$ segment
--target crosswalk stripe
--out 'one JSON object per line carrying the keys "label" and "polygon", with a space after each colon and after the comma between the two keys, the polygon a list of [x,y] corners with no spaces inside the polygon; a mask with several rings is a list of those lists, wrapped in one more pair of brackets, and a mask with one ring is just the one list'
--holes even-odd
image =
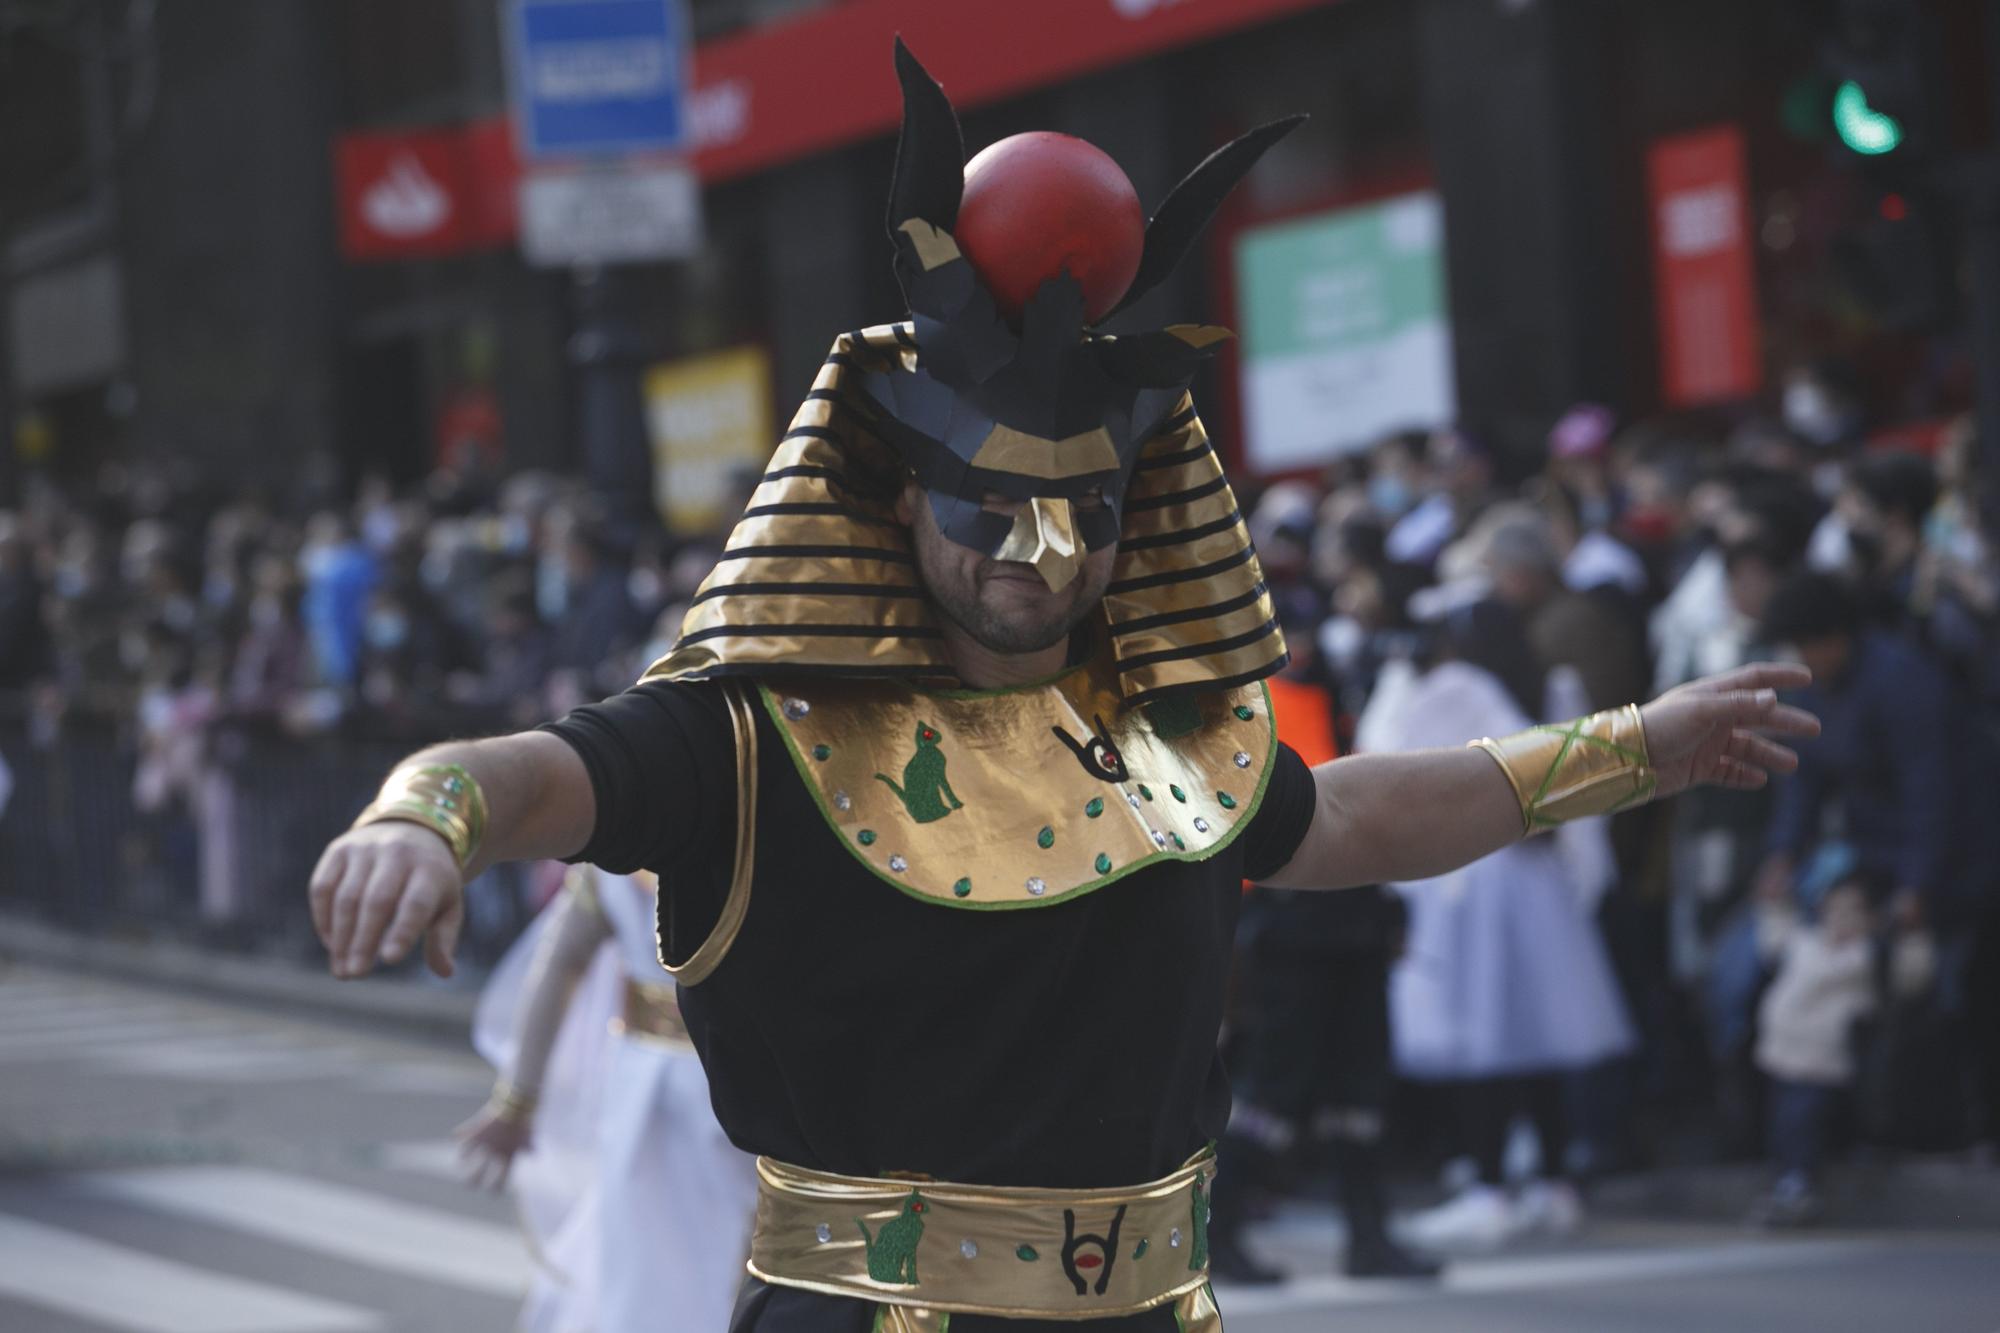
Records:
{"label": "crosswalk stripe", "polygon": [[348,1070],[336,1062],[277,1052],[210,1052],[194,1054],[165,1050],[157,1051],[126,1051],[95,1062],[111,1072],[137,1076],[214,1083],[240,1083],[319,1080],[341,1076]]}
{"label": "crosswalk stripe", "polygon": [[150,1007],[121,1002],[100,1004],[29,1007],[0,1003],[0,1031],[69,1030],[90,1028],[126,1022],[157,1020],[164,1016],[161,1006]]}
{"label": "crosswalk stripe", "polygon": [[383,1327],[381,1318],[371,1311],[200,1268],[12,1216],[0,1215],[0,1293],[71,1317],[134,1333],[366,1333]]}
{"label": "crosswalk stripe", "polygon": [[372,1066],[360,1073],[359,1084],[372,1090],[393,1092],[434,1093],[446,1095],[483,1097],[493,1078],[489,1069],[469,1063],[448,1065],[405,1062]]}
{"label": "crosswalk stripe", "polygon": [[117,991],[43,984],[34,982],[9,980],[0,982],[0,1005],[16,1001],[29,1002],[73,1002],[122,998]]}
{"label": "crosswalk stripe", "polygon": [[343,1077],[357,1078],[367,1087],[396,1092],[439,1092],[462,1097],[480,1092],[489,1076],[477,1061],[386,1059],[356,1044],[311,1033],[267,1034],[215,1022],[200,1023],[169,1019],[113,1023],[95,1027],[8,1030],[0,1024],[0,1063],[28,1060],[91,1064],[128,1075],[193,1078],[235,1083]]}
{"label": "crosswalk stripe", "polygon": [[512,1230],[433,1209],[303,1177],[250,1168],[226,1167],[178,1167],[141,1170],[84,1173],[75,1178],[84,1187],[143,1206],[238,1230],[363,1265],[496,1296],[519,1298],[525,1291],[531,1263],[522,1238]]}
{"label": "crosswalk stripe", "polygon": [[1521,1290],[1539,1290],[1834,1262],[1880,1246],[1861,1241],[1762,1242],[1669,1249],[1628,1249],[1545,1256],[1512,1255],[1502,1259],[1455,1261],[1439,1282],[1421,1284],[1355,1280],[1321,1275],[1299,1277],[1275,1288],[1237,1288],[1221,1285],[1219,1302],[1229,1315],[1280,1313],[1340,1306],[1403,1303],[1447,1297]]}
{"label": "crosswalk stripe", "polygon": [[191,1036],[178,1041],[163,1041],[105,1051],[99,1062],[125,1072],[189,1078],[229,1079],[238,1075],[264,1076],[281,1072],[293,1076],[323,1076],[339,1072],[337,1065],[358,1060],[358,1054],[342,1048],[318,1048],[267,1035],[242,1038]]}
{"label": "crosswalk stripe", "polygon": [[460,1143],[450,1139],[402,1141],[384,1145],[380,1154],[380,1164],[391,1170],[456,1181],[464,1178]]}
{"label": "crosswalk stripe", "polygon": [[143,1021],[70,1031],[64,1030],[0,1032],[0,1058],[14,1052],[33,1053],[47,1049],[88,1048],[95,1050],[127,1045],[142,1046],[170,1037],[186,1037],[191,1029],[184,1023],[168,1020],[152,1022]]}

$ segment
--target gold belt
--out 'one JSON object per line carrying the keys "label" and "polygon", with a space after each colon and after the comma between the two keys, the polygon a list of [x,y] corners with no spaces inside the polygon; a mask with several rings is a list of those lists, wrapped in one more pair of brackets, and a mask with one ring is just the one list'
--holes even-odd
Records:
{"label": "gold belt", "polygon": [[674,985],[626,979],[621,1012],[612,1026],[625,1036],[657,1042],[681,1049],[692,1049],[692,1042],[680,1011],[677,990]]}
{"label": "gold belt", "polygon": [[759,1195],[748,1270],[767,1283],[868,1300],[885,1307],[876,1328],[900,1333],[944,1333],[953,1312],[1007,1317],[1086,1320],[1137,1314],[1175,1300],[1186,1333],[1213,1333],[1221,1328],[1207,1284],[1208,1187],[1215,1174],[1214,1156],[1205,1150],[1172,1175],[1146,1185],[1121,1189],[1050,1190],[831,1175],[758,1158]]}

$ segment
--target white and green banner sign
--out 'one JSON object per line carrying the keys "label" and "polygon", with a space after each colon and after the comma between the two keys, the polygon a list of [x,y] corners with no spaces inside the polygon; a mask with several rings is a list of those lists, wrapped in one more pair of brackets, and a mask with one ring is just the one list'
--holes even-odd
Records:
{"label": "white and green banner sign", "polygon": [[1367,448],[1388,432],[1446,424],[1455,412],[1455,394],[1444,268],[1442,204],[1436,192],[1423,191],[1243,231],[1235,241],[1246,461],[1255,472],[1273,472],[1315,466],[1342,452]]}

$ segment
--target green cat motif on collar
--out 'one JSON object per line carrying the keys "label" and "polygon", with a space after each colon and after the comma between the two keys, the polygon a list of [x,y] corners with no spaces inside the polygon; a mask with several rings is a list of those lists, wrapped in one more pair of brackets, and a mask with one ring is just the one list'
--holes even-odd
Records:
{"label": "green cat motif on collar", "polygon": [[[786,746],[792,771],[814,797],[820,813],[845,850],[900,893],[958,910],[1040,909],[1101,888],[1163,861],[1197,861],[1217,854],[1243,830],[1261,803],[1276,749],[1267,696],[1260,684],[1194,695],[1202,726],[1174,740],[1161,737],[1148,713],[1118,707],[1118,676],[1108,653],[1047,681],[994,691],[927,689],[896,682],[830,681],[792,684],[783,698],[760,685],[762,707]],[[1072,762],[1051,732],[1069,736],[1106,763]]]}
{"label": "green cat motif on collar", "polygon": [[916,752],[905,765],[901,785],[879,772],[873,776],[890,788],[902,802],[912,819],[921,824],[938,820],[963,807],[962,803],[952,790],[946,778],[946,757],[939,745],[939,732],[927,722],[920,721],[915,732]]}
{"label": "green cat motif on collar", "polygon": [[859,1218],[854,1219],[864,1238],[869,1278],[876,1282],[914,1286],[919,1282],[916,1266],[916,1251],[924,1230],[923,1214],[928,1206],[919,1191],[912,1190],[903,1202],[901,1214],[881,1225],[879,1233],[871,1235],[865,1221]]}

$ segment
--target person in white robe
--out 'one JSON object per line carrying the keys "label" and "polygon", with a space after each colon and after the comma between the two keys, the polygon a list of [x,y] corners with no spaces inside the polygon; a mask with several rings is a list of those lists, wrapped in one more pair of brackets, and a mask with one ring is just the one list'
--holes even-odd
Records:
{"label": "person in white robe", "polygon": [[[1446,876],[1397,886],[1410,903],[1407,949],[1390,982],[1396,1064],[1405,1078],[1448,1085],[1466,1151],[1478,1166],[1478,1179],[1445,1204],[1412,1220],[1410,1233],[1425,1244],[1446,1249],[1486,1248],[1532,1229],[1564,1233],[1581,1224],[1581,1200],[1563,1176],[1565,1148],[1559,1076],[1630,1051],[1634,1035],[1594,920],[1595,906],[1616,872],[1603,819],[1567,823],[1553,834],[1521,841]],[[1465,736],[1501,736],[1587,709],[1580,680],[1570,669],[1540,670],[1512,613],[1472,591],[1442,591],[1432,606],[1412,608],[1430,620],[1435,649],[1424,664],[1391,663],[1358,724],[1357,750],[1381,752],[1463,744]],[[1505,1159],[1510,1126],[1525,1112],[1540,1139],[1537,1174],[1511,1195],[1506,1188]],[[1532,717],[1521,697],[1540,694]]]}
{"label": "person in white robe", "polygon": [[743,1270],[755,1197],[754,1160],[728,1142],[712,1111],[706,1077],[680,1020],[674,985],[657,958],[654,925],[656,897],[650,878],[576,867],[555,899],[497,968],[480,1001],[474,1044],[501,1075],[492,1099],[458,1130],[474,1183],[497,1188],[510,1183],[539,1264],[519,1325],[524,1333],[707,1333],[727,1327]]}

